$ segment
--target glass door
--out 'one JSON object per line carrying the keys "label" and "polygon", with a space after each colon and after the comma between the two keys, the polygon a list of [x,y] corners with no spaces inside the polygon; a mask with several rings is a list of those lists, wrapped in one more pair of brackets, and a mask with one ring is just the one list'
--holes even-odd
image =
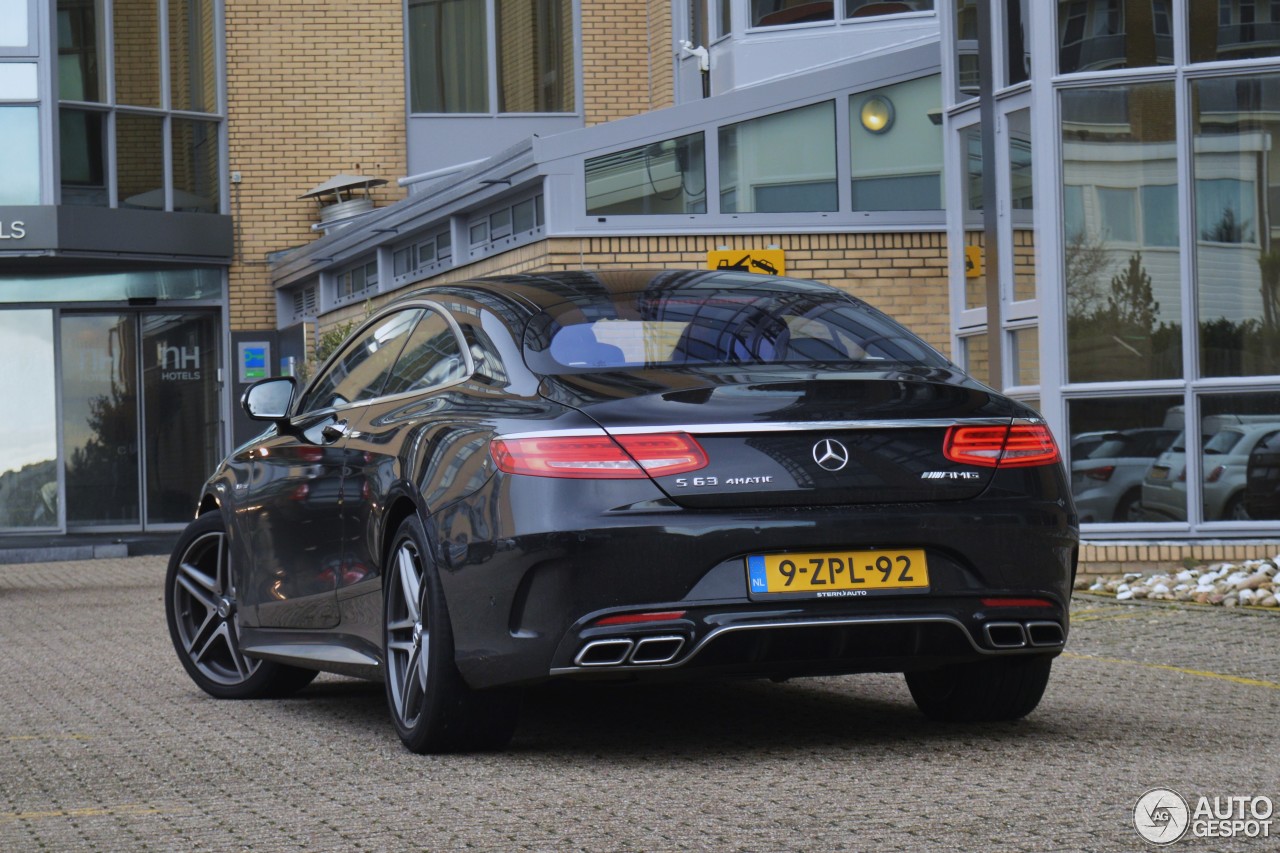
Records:
{"label": "glass door", "polygon": [[57,441],[53,312],[48,309],[0,310],[0,399],[6,402],[5,429],[0,432],[0,531],[25,531],[59,528]]}
{"label": "glass door", "polygon": [[220,425],[217,382],[217,317],[209,314],[142,314],[143,424],[145,502],[147,525],[183,523],[191,520],[201,488],[221,456]]}
{"label": "glass door", "polygon": [[68,529],[99,528],[139,529],[160,525],[184,523],[192,517],[201,486],[221,455],[221,427],[218,400],[218,319],[211,313],[128,312],[61,315],[62,386],[66,521]]}
{"label": "glass door", "polygon": [[134,313],[61,316],[62,381],[66,515],[67,527],[137,527],[141,520],[138,443],[137,322]]}

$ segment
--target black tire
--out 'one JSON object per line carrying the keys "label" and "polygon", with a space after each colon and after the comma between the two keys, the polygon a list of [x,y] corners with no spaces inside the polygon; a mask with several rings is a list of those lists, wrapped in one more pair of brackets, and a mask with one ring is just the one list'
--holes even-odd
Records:
{"label": "black tire", "polygon": [[1123,495],[1118,503],[1113,515],[1113,522],[1132,522],[1141,521],[1139,504],[1141,500],[1141,490],[1136,488],[1130,490]]}
{"label": "black tire", "polygon": [[1244,498],[1244,493],[1240,492],[1231,497],[1228,501],[1223,512],[1222,520],[1253,520],[1246,506]]}
{"label": "black tire", "polygon": [[1038,655],[990,659],[973,663],[948,665],[938,669],[906,673],[906,681],[916,705],[930,719],[949,722],[985,722],[1014,720],[1024,717],[1037,707],[1046,689],[1052,662],[1052,657]]}
{"label": "black tire", "polygon": [[194,682],[209,695],[222,699],[253,699],[288,695],[306,686],[316,677],[317,671],[246,657],[241,653],[237,601],[224,520],[218,511],[203,514],[191,523],[181,535],[170,559],[165,582],[165,607],[170,636],[182,665]]}
{"label": "black tire", "polygon": [[456,667],[451,625],[443,593],[421,523],[415,516],[403,521],[392,541],[384,577],[384,658],[386,662],[386,693],[393,724],[405,747],[416,753],[437,753],[494,750],[507,746],[514,732],[519,714],[519,694],[510,690],[474,690],[467,685]]}

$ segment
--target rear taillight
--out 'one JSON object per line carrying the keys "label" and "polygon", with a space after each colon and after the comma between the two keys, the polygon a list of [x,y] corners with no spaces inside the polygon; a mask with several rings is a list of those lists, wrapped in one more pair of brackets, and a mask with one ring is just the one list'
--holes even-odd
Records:
{"label": "rear taillight", "polygon": [[707,456],[695,439],[685,433],[657,433],[619,436],[550,436],[534,438],[496,439],[491,442],[491,454],[498,468],[507,473],[547,477],[591,479],[642,479],[649,476],[665,476],[697,470],[708,465]]}
{"label": "rear taillight", "polygon": [[1027,467],[1057,463],[1060,459],[1060,453],[1047,426],[1039,424],[1026,424],[1016,423],[1010,426],[973,426],[955,425],[949,429],[944,442],[944,455],[948,460],[963,464],[990,467]]}
{"label": "rear taillight", "polygon": [[1206,482],[1211,483],[1216,483],[1225,471],[1225,466],[1219,465],[1213,469],[1213,471],[1206,477]]}
{"label": "rear taillight", "polygon": [[1115,466],[1102,466],[1100,467],[1086,470],[1082,472],[1085,477],[1104,482],[1108,481],[1114,472]]}

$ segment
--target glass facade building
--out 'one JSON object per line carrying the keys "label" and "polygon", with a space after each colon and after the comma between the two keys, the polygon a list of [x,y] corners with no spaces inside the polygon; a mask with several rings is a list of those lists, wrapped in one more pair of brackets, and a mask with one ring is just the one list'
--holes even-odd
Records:
{"label": "glass facade building", "polygon": [[231,259],[231,231],[222,178],[225,146],[221,6],[214,0],[3,0],[0,4],[0,365],[0,389],[12,427],[0,439],[0,534],[175,529],[189,518],[201,484],[226,446],[226,272]]}
{"label": "glass facade building", "polygon": [[[996,258],[1000,303],[989,314],[985,290],[957,285],[954,290],[956,336],[971,367],[978,367],[994,337],[1001,346],[1000,383],[1040,406],[1067,447],[1086,536],[1165,537],[1274,536],[1276,519],[1249,510],[1246,492],[1252,449],[1280,431],[1280,338],[1273,201],[1280,201],[1280,173],[1272,161],[1280,65],[1280,5],[1249,0],[1065,0],[1044,4],[948,0],[943,12],[945,64],[953,81],[946,123],[959,151],[975,151],[968,135],[988,106],[996,133]],[[952,217],[951,238],[980,244],[990,235]],[[1028,335],[1037,337],[1038,369],[1027,371]],[[991,55],[983,58],[978,25],[989,27]],[[968,186],[955,186],[954,198],[973,197]]]}

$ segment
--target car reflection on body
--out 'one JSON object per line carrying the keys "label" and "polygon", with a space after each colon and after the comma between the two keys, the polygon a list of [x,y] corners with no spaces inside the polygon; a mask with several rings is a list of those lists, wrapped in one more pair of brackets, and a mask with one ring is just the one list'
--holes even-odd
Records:
{"label": "car reflection on body", "polygon": [[[1228,423],[1205,437],[1202,455],[1204,515],[1205,520],[1250,520],[1245,504],[1245,487],[1250,454],[1259,443],[1280,429],[1280,421],[1243,422],[1243,418],[1232,418],[1238,423]],[[1168,450],[1158,457],[1144,477],[1142,488],[1142,511],[1149,520],[1185,520],[1187,516],[1186,459],[1185,436],[1180,433]]]}
{"label": "car reflection on body", "polygon": [[[515,731],[519,687],[553,679],[639,679],[903,672],[918,707],[932,718],[956,720],[1012,720],[1035,709],[1066,638],[1078,528],[1058,449],[1036,412],[973,381],[888,317],[838,290],[812,282],[734,272],[666,271],[527,275],[427,287],[393,302],[371,317],[302,389],[287,378],[264,380],[245,393],[245,410],[271,426],[224,461],[204,488],[196,519],[178,541],[165,583],[169,627],[180,661],[201,689],[226,699],[278,695],[300,689],[320,670],[384,680],[393,725],[410,750],[443,751],[501,747]],[[335,483],[307,494],[304,516],[285,508],[303,484]]]}
{"label": "car reflection on body", "polygon": [[1086,458],[1073,460],[1071,465],[1073,497],[1082,522],[1125,522],[1139,519],[1138,507],[1141,501],[1143,477],[1155,458],[1168,447],[1178,434],[1178,430],[1159,428],[1136,428],[1106,434],[1101,442]]}

